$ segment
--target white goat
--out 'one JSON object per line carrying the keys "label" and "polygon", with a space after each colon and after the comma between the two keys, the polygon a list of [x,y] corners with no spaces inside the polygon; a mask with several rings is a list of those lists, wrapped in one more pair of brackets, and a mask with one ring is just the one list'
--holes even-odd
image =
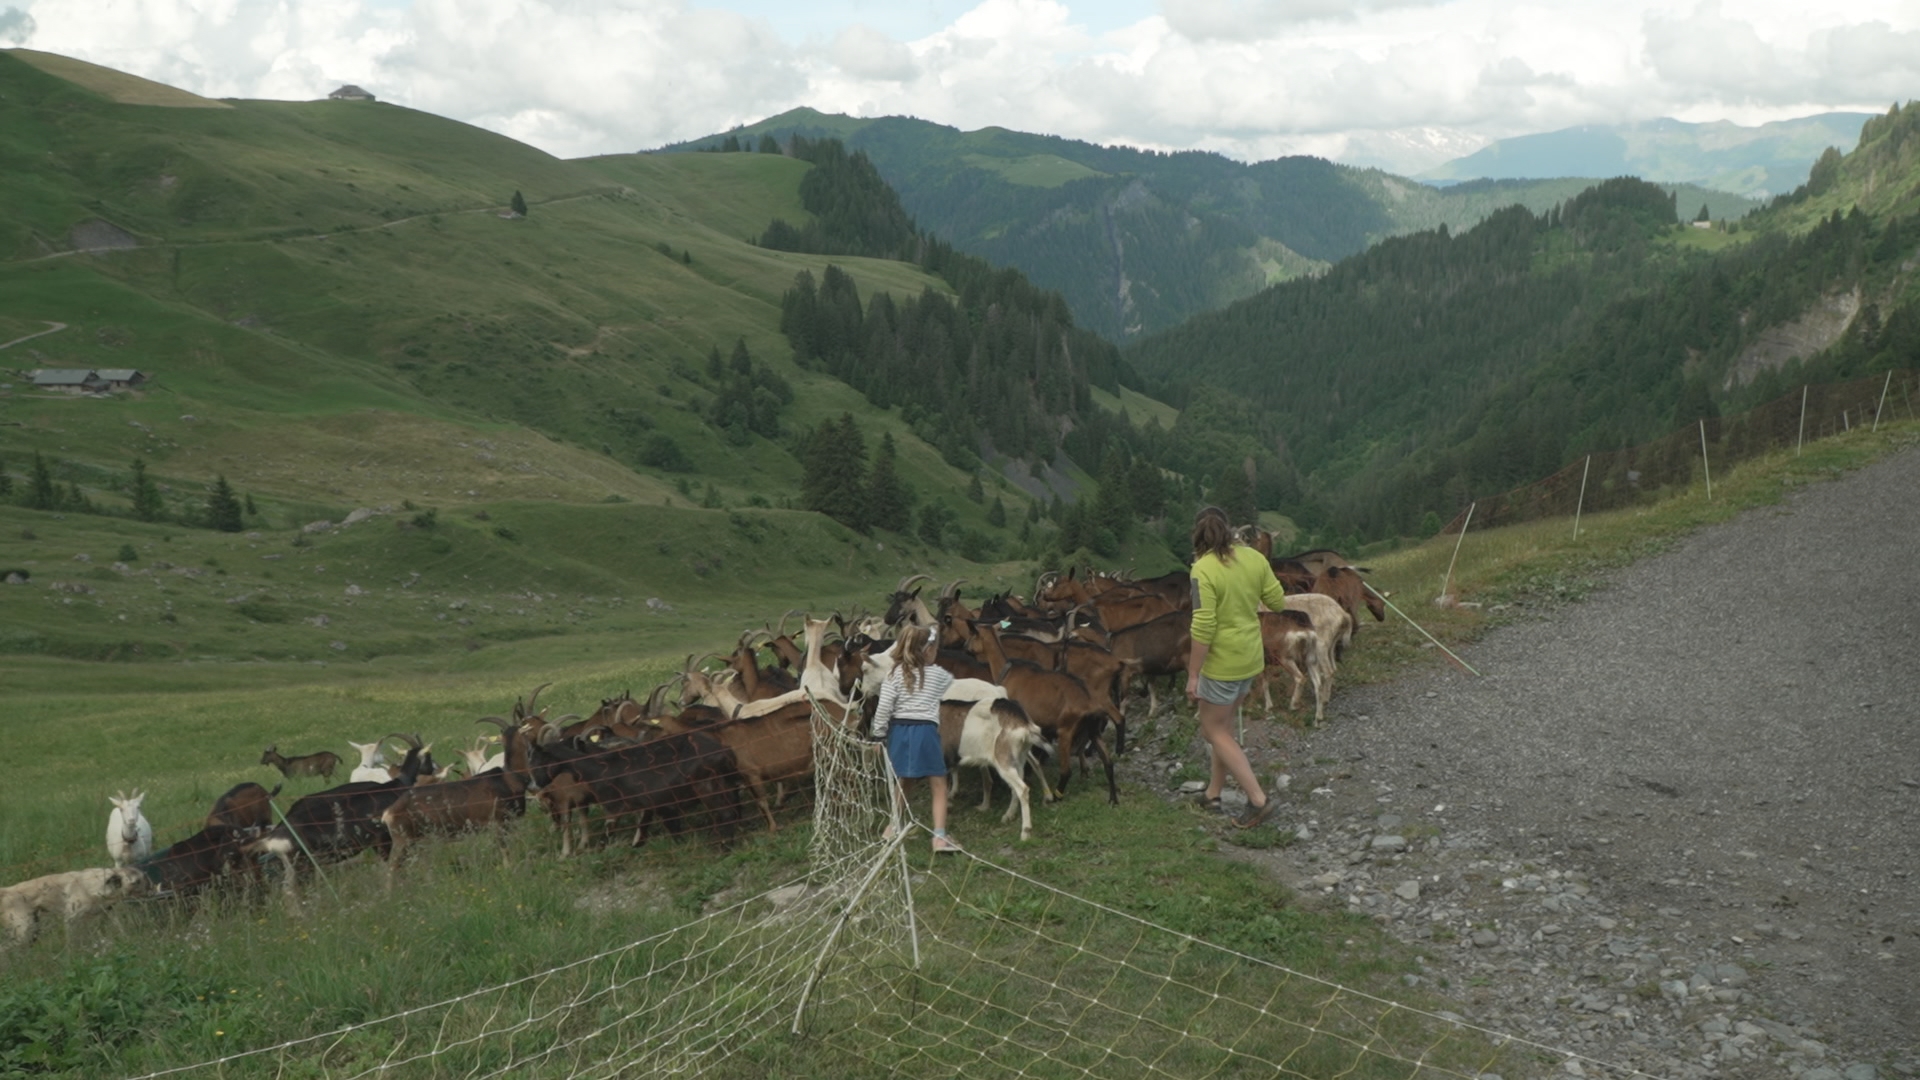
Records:
{"label": "white goat", "polygon": [[149,880],[142,871],[131,867],[95,868],[51,874],[0,889],[0,921],[17,944],[29,943],[37,934],[42,920],[57,915],[68,921],[102,910],[124,898],[141,895],[149,891]]}
{"label": "white goat", "polygon": [[[1022,819],[1021,841],[1031,838],[1029,786],[1024,781],[1024,768],[1031,766],[1041,785],[1046,802],[1057,798],[1033,751],[1046,743],[1044,734],[1002,687],[982,679],[955,679],[943,696],[940,727],[944,756],[960,765],[992,770],[1006,782],[1013,795],[1001,822],[1009,821],[1017,805]],[[892,645],[887,649],[867,656],[859,683],[865,695],[877,696],[880,686],[896,665]],[[990,809],[992,789],[990,777],[984,781],[980,810]],[[957,795],[960,785],[958,771],[951,773],[949,795]]]}
{"label": "white goat", "polygon": [[802,671],[799,677],[800,687],[818,700],[844,706],[848,703],[840,690],[839,673],[834,667],[823,662],[822,653],[829,620],[805,616],[804,621],[807,644]]}
{"label": "white goat", "polygon": [[384,740],[363,744],[348,740],[349,745],[360,753],[360,764],[350,773],[350,782],[363,782],[386,783],[391,777],[383,751]]}
{"label": "white goat", "polygon": [[116,867],[125,867],[149,856],[152,850],[153,829],[140,810],[145,793],[137,790],[130,796],[120,792],[108,797],[114,808],[110,813],[106,834],[107,847]]}
{"label": "white goat", "polygon": [[469,776],[475,776],[492,769],[504,767],[505,755],[503,750],[488,756],[487,749],[490,745],[499,741],[499,736],[477,736],[473,748],[459,750],[460,754],[467,764]]}
{"label": "white goat", "polygon": [[[1334,598],[1318,594],[1290,594],[1286,598],[1286,610],[1303,612],[1311,619],[1318,646],[1318,657],[1325,681],[1324,696],[1330,700],[1337,657],[1351,642],[1354,624],[1351,616]],[[1300,693],[1297,680],[1294,692],[1294,707],[1298,705]]]}

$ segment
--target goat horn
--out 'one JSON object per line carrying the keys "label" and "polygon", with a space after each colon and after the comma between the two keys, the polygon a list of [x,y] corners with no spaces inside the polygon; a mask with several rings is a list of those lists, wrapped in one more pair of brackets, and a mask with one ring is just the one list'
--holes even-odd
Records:
{"label": "goat horn", "polygon": [[903,578],[897,586],[895,592],[905,592],[908,586],[913,583],[920,580],[932,580],[932,575],[924,573],[918,573]]}
{"label": "goat horn", "polygon": [[719,654],[715,652],[710,652],[700,657],[699,665],[689,664],[689,670],[696,666],[704,666],[704,662],[709,658],[718,658]]}
{"label": "goat horn", "polygon": [[386,738],[396,739],[401,741],[414,749],[422,749],[421,737],[417,734],[410,735],[401,733],[393,733],[386,736]]}
{"label": "goat horn", "polygon": [[566,714],[549,722],[553,726],[562,726],[571,721],[576,721],[582,719],[581,714]]}
{"label": "goat horn", "polygon": [[540,685],[533,690],[527,702],[526,709],[530,714],[533,710],[538,697],[543,690],[550,687],[554,683],[548,682]]}
{"label": "goat horn", "polygon": [[478,724],[492,724],[500,728],[503,733],[507,731],[511,726],[511,722],[504,718],[496,716],[481,717],[475,721]]}
{"label": "goat horn", "polygon": [[960,586],[965,583],[968,579],[961,578],[953,581],[946,586],[941,595],[941,599],[949,602],[957,598],[957,593]]}

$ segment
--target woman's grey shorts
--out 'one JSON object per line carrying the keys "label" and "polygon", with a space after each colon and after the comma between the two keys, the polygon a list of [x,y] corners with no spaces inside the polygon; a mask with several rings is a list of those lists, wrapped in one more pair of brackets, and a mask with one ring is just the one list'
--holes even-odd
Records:
{"label": "woman's grey shorts", "polygon": [[1217,705],[1235,705],[1249,692],[1253,680],[1251,677],[1246,679],[1226,681],[1214,679],[1201,674],[1198,681],[1198,696],[1200,700]]}

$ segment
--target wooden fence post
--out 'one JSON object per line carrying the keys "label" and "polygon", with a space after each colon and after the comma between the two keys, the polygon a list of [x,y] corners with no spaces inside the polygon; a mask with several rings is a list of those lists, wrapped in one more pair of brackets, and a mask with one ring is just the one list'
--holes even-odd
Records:
{"label": "wooden fence post", "polygon": [[1586,487],[1591,464],[1591,454],[1588,454],[1585,463],[1573,527],[1573,540],[1578,540],[1580,518],[1584,503],[1584,492]]}
{"label": "wooden fence post", "polygon": [[1712,500],[1710,465],[1708,459],[1706,438],[1704,428],[1704,419],[1699,420],[1700,437],[1701,441],[1703,465],[1706,481],[1706,491],[1708,502]]}

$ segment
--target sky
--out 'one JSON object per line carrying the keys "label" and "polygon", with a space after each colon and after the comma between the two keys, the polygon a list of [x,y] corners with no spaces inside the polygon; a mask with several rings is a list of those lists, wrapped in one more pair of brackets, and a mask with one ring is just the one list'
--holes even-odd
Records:
{"label": "sky", "polygon": [[1857,0],[1831,6],[1794,0],[846,0],[0,0],[0,42],[83,58],[212,97],[311,99],[351,82],[388,101],[490,128],[564,157],[647,149],[757,121],[798,106],[862,116],[909,115],[969,130],[991,125],[1160,150],[1206,149],[1249,161],[1302,152],[1412,174],[1506,136],[1663,117],[1752,124],[1833,110],[1880,111],[1920,95],[1920,0]]}

